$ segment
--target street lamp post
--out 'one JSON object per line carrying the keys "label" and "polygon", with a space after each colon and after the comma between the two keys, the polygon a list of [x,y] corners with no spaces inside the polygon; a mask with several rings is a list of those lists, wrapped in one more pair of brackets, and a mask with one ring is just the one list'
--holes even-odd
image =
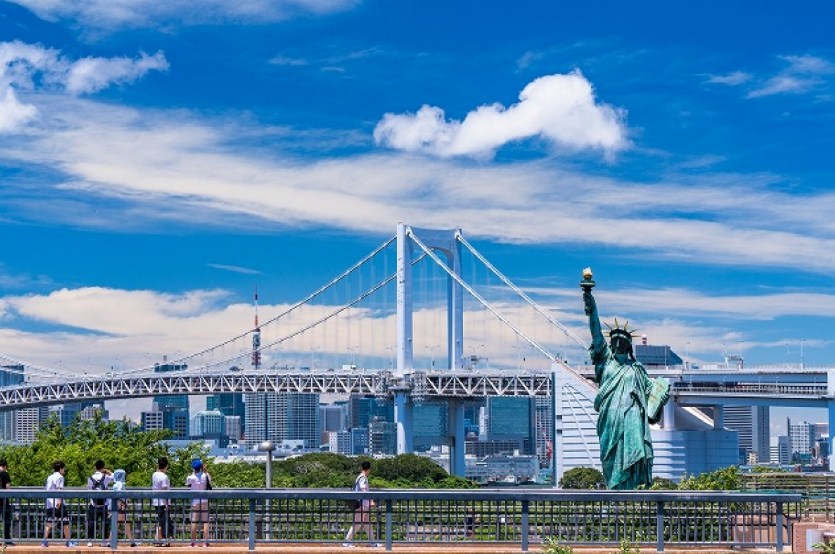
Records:
{"label": "street lamp post", "polygon": [[[273,453],[277,447],[271,440],[264,440],[258,446],[258,450],[261,451],[266,452],[266,468],[265,489],[269,490],[271,488],[272,478],[272,465]],[[265,507],[266,505],[267,523],[266,534],[268,538],[271,536],[271,513],[270,500],[266,498]]]}

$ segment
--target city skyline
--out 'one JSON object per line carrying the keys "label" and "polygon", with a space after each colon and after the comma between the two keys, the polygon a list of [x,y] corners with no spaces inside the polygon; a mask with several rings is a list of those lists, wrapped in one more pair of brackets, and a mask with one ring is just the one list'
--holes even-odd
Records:
{"label": "city skyline", "polygon": [[504,8],[425,3],[402,7],[377,1],[267,2],[199,9],[193,1],[152,8],[130,0],[109,3],[18,0],[0,3],[0,230],[0,354],[48,367],[96,372],[135,367],[191,353],[252,327],[252,293],[257,285],[265,317],[310,293],[394,234],[397,221],[423,227],[458,227],[497,267],[586,338],[578,281],[582,267],[593,266],[603,317],[628,319],[655,344],[668,344],[691,361],[715,361],[740,352],[749,363],[835,365],[833,344],[824,329],[835,313],[832,267],[832,124],[835,47],[826,26],[832,7],[688,7],[657,4],[639,10],[615,3],[562,7],[532,1]]}

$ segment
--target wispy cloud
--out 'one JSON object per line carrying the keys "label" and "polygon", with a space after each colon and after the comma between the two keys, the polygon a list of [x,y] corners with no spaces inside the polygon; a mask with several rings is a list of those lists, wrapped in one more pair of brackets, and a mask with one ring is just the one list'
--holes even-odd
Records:
{"label": "wispy cloud", "polygon": [[243,267],[231,265],[220,264],[212,263],[208,263],[207,266],[217,269],[247,275],[261,275],[262,272],[254,269]]}
{"label": "wispy cloud", "polygon": [[[84,226],[91,224],[89,211],[48,208],[52,202],[96,203],[108,198],[120,204],[113,217],[100,210],[95,225],[124,228],[123,210],[130,210],[134,226],[169,217],[213,225],[244,226],[260,221],[295,227],[323,226],[375,234],[386,233],[398,221],[466,228],[469,235],[515,242],[611,245],[660,259],[718,264],[801,268],[809,272],[835,271],[835,221],[835,193],[799,194],[782,192],[777,176],[706,173],[676,176],[667,181],[633,182],[594,176],[549,160],[477,165],[465,159],[434,158],[391,152],[306,160],[281,151],[248,150],[238,138],[252,135],[253,125],[208,120],[190,113],[128,109],[79,98],[30,94],[43,119],[26,136],[0,141],[4,154],[19,163],[51,168],[64,177],[52,198],[32,197],[25,218],[43,216]],[[26,210],[26,191],[22,189],[13,209]]]}
{"label": "wispy cloud", "polygon": [[707,82],[713,84],[722,84],[732,86],[738,86],[751,80],[752,76],[748,73],[740,71],[736,71],[722,75],[710,75]]}
{"label": "wispy cloud", "polygon": [[91,94],[115,84],[132,82],[153,70],[163,71],[168,69],[168,63],[163,53],[158,51],[153,57],[141,52],[139,59],[89,57],[74,61],[62,56],[60,51],[17,41],[0,43],[0,133],[9,133],[18,131],[36,117],[37,107],[18,100],[17,90],[25,91],[42,90],[62,91],[72,95]]}
{"label": "wispy cloud", "polygon": [[155,0],[32,0],[9,0],[29,9],[42,19],[50,21],[67,21],[93,32],[106,32],[129,28],[164,28],[173,25],[217,24],[229,22],[255,24],[268,23],[285,20],[304,14],[324,14],[347,9],[356,5],[360,0],[239,0],[232,2],[225,0],[181,0],[174,2],[159,2]]}
{"label": "wispy cloud", "polygon": [[414,114],[385,114],[374,130],[375,141],[380,145],[409,152],[424,152],[442,157],[461,156],[485,157],[509,142],[535,137],[540,137],[560,147],[571,149],[600,149],[610,154],[627,147],[626,130],[623,121],[625,112],[595,101],[592,86],[578,70],[569,74],[540,77],[526,86],[519,95],[519,102],[507,108],[499,104],[484,105],[469,113],[463,121],[447,120],[443,109],[425,105]]}
{"label": "wispy cloud", "polygon": [[708,78],[707,83],[734,86],[748,85],[746,98],[757,98],[782,94],[802,94],[817,91],[828,82],[828,77],[835,72],[835,66],[829,61],[820,57],[808,55],[797,56],[793,55],[786,55],[777,57],[785,66],[775,74],[768,76],[755,76],[747,72],[737,71],[722,75],[712,75]]}

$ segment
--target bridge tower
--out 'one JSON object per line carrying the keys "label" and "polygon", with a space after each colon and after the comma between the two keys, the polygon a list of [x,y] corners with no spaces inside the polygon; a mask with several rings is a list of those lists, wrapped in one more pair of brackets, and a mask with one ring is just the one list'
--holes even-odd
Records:
{"label": "bridge tower", "polygon": [[[413,372],[413,327],[412,266],[417,246],[412,237],[416,238],[426,247],[444,255],[447,266],[454,275],[461,276],[461,243],[457,240],[462,229],[422,229],[398,223],[397,232],[397,377],[405,379],[406,375]],[[460,284],[450,277],[447,288],[447,370],[463,369],[463,290]],[[450,401],[447,434],[449,438],[450,456],[450,473],[464,476],[465,435],[464,430],[464,403],[460,401]],[[397,454],[413,452],[412,403],[408,386],[394,391],[395,421],[397,428]]]}

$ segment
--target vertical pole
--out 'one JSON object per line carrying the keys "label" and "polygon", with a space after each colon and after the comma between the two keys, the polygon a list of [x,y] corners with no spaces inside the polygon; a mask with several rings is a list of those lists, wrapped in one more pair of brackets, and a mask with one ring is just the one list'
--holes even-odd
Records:
{"label": "vertical pole", "polygon": [[[409,241],[407,226],[401,222],[397,226],[397,363],[396,376],[402,379],[406,374],[412,370],[413,362],[413,331],[412,308],[412,274],[411,270],[412,246]],[[411,401],[407,398],[407,391],[397,391],[395,395],[395,422],[397,430],[397,454],[412,453],[413,449]]]}
{"label": "vertical pole", "polygon": [[[118,542],[118,500],[114,498],[111,498],[108,503],[110,506],[110,536],[109,540],[110,548],[114,550],[117,548]],[[127,522],[128,514],[126,509],[125,517]]]}
{"label": "vertical pole", "polygon": [[556,364],[553,364],[553,380],[552,391],[554,407],[553,416],[554,416],[553,456],[553,471],[554,475],[553,479],[554,487],[556,488],[564,472],[563,445],[563,403],[562,394],[564,383],[564,378]]}
{"label": "vertical pole", "polygon": [[413,453],[414,449],[413,444],[412,413],[413,404],[406,391],[396,391],[394,397],[394,418],[397,429],[397,453],[402,454]]}
{"label": "vertical pole", "polygon": [[783,503],[778,501],[776,504],[776,552],[783,552]]}
{"label": "vertical pole", "polygon": [[409,241],[407,225],[398,222],[397,231],[397,355],[397,375],[401,377],[412,369],[413,361],[412,289],[412,246]]}
{"label": "vertical pole", "polygon": [[248,538],[248,549],[250,552],[255,550],[256,517],[256,513],[255,509],[256,501],[254,498],[249,498],[249,515]]}
{"label": "vertical pole", "polygon": [[724,417],[723,406],[719,405],[712,406],[713,410],[713,415],[714,429],[721,430],[724,428]]}
{"label": "vertical pole", "polygon": [[[449,288],[448,310],[449,316],[448,353],[448,369],[463,369],[463,343],[464,335],[463,312],[463,288],[459,283],[448,276]],[[461,277],[461,261],[462,247],[457,238],[461,233],[461,229],[458,229],[455,234],[448,258],[451,262],[451,270],[457,276]]]}
{"label": "vertical pole", "polygon": [[528,551],[529,535],[529,501],[523,500],[521,505],[522,509],[521,520],[521,551],[526,552]]}
{"label": "vertical pole", "polygon": [[464,477],[466,472],[465,460],[466,442],[464,419],[464,403],[457,400],[448,400],[448,434],[450,438],[450,473],[460,477]]}
{"label": "vertical pole", "polygon": [[664,505],[663,501],[657,502],[656,524],[657,544],[656,548],[657,552],[664,552]]}
{"label": "vertical pole", "polygon": [[386,503],[386,520],[385,531],[386,535],[385,542],[385,547],[386,551],[392,551],[392,516],[393,518],[392,509],[392,500],[387,498]]}
{"label": "vertical pole", "polygon": [[[666,430],[671,430],[675,429],[675,402],[671,397],[670,400],[665,404],[663,408],[663,412],[662,427]],[[672,379],[666,378],[667,383],[672,387]]]}
{"label": "vertical pole", "polygon": [[[835,429],[835,399],[831,398],[834,393],[830,390],[829,394],[830,398],[827,402],[828,421],[829,429]],[[833,447],[835,447],[835,431],[829,431],[829,471],[835,471],[835,451],[833,451]],[[828,386],[831,390],[835,385],[835,371],[830,370],[827,377],[829,382]]]}

